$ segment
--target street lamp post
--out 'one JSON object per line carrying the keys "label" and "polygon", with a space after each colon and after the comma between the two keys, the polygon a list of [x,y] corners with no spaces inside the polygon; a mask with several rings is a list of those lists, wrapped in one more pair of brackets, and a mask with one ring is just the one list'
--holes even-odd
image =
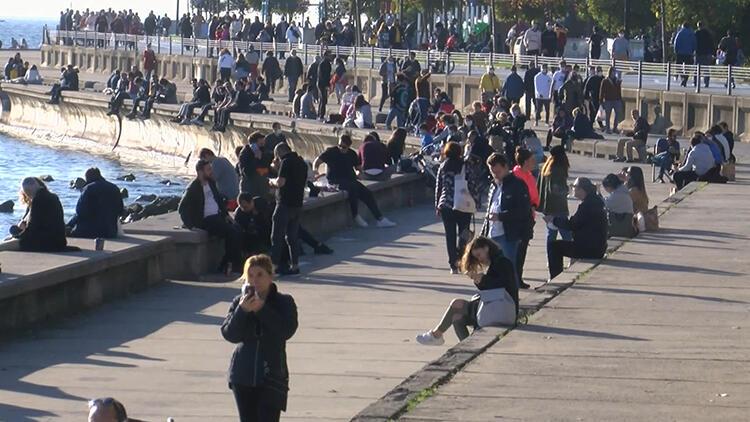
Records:
{"label": "street lamp post", "polygon": [[630,39],[630,30],[629,32],[630,26],[630,1],[628,0],[624,0],[624,31],[626,38]]}
{"label": "street lamp post", "polygon": [[490,0],[490,14],[491,36],[491,50],[494,54],[496,51],[496,34],[495,11],[495,0]]}

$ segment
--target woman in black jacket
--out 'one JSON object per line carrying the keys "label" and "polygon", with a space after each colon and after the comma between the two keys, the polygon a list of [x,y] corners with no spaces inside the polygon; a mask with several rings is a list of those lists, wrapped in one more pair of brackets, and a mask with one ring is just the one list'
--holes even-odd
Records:
{"label": "woman in black jacket", "polygon": [[264,422],[279,422],[281,412],[286,410],[289,385],[289,375],[286,356],[286,343],[296,332],[298,325],[296,304],[291,296],[280,293],[273,281],[273,265],[270,257],[266,255],[257,255],[247,259],[244,270],[242,294],[234,298],[221,329],[223,337],[228,341],[237,345],[231,359],[228,380],[235,397],[241,422],[259,421]]}
{"label": "woman in black jacket", "polygon": [[588,178],[578,178],[574,183],[574,191],[575,197],[582,201],[574,215],[570,218],[546,216],[544,221],[561,229],[567,229],[572,231],[573,241],[561,240],[556,240],[551,243],[548,253],[548,266],[551,280],[563,271],[563,257],[590,259],[601,259],[606,254],[608,233],[608,220],[603,199],[596,193],[596,188]]}
{"label": "woman in black jacket", "polygon": [[[513,309],[504,309],[502,313],[506,316],[510,313],[512,322],[506,320],[506,324],[513,324],[518,311],[518,288],[512,262],[506,258],[497,244],[488,238],[479,236],[468,244],[461,263],[461,269],[473,280],[474,284],[481,293],[496,289],[503,289],[508,301],[505,302]],[[444,345],[444,333],[452,324],[460,341],[469,336],[468,325],[479,329],[478,314],[481,299],[480,294],[468,301],[463,299],[453,299],[446,310],[440,322],[434,329],[418,335],[416,339],[422,345]]]}
{"label": "woman in black jacket", "polygon": [[19,247],[21,251],[40,252],[59,252],[67,250],[66,231],[62,205],[58,197],[49,191],[43,181],[37,178],[30,177],[23,180],[21,194],[21,202],[27,204],[28,207],[21,223],[10,228],[11,235],[19,239]]}

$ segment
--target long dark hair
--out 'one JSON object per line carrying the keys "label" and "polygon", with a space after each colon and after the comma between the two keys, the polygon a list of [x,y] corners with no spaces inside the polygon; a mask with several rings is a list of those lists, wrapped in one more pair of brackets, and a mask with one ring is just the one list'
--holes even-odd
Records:
{"label": "long dark hair", "polygon": [[634,187],[639,189],[643,192],[646,192],[643,172],[641,168],[636,166],[632,166],[628,168],[628,177],[627,186],[629,189]]}
{"label": "long dark hair", "polygon": [[492,257],[502,253],[498,244],[486,237],[482,236],[478,236],[471,241],[465,248],[463,256],[461,259],[460,264],[461,271],[465,273],[477,273],[484,265],[471,254],[476,249],[487,247],[490,259],[492,261]]}
{"label": "long dark hair", "polygon": [[407,135],[407,131],[403,128],[396,128],[387,142],[388,146],[389,145],[397,146],[398,148],[403,149],[404,148]]}
{"label": "long dark hair", "polygon": [[557,168],[563,171],[566,178],[568,177],[568,171],[570,167],[569,161],[565,151],[565,148],[559,145],[552,148],[550,157],[544,164],[542,171],[542,176],[550,176],[554,168]]}
{"label": "long dark hair", "polygon": [[366,100],[364,96],[365,95],[358,95],[356,99],[354,104],[355,110],[359,110],[362,106],[369,104]]}

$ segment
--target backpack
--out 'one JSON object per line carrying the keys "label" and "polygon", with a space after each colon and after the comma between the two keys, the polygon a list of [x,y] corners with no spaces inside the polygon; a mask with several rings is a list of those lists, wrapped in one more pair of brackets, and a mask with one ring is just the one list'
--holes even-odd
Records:
{"label": "backpack", "polygon": [[498,288],[494,289],[484,290],[479,292],[479,304],[477,312],[477,324],[481,327],[500,325],[502,326],[515,324],[516,320],[516,306],[514,301],[505,288]]}

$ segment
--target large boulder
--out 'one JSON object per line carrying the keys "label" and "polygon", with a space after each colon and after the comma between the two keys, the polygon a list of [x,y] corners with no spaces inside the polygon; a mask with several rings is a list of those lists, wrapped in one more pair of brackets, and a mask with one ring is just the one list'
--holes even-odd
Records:
{"label": "large boulder", "polygon": [[42,181],[47,182],[53,182],[54,180],[54,178],[50,175],[43,175],[39,177]]}
{"label": "large boulder", "polygon": [[8,200],[0,204],[0,213],[13,213],[14,203],[12,200]]}
{"label": "large boulder", "polygon": [[75,179],[70,181],[70,188],[72,189],[81,190],[86,184],[86,183],[85,179],[79,177]]}
{"label": "large boulder", "polygon": [[136,180],[136,176],[131,173],[132,174],[128,174],[118,177],[117,180],[122,181],[132,182],[132,181]]}

